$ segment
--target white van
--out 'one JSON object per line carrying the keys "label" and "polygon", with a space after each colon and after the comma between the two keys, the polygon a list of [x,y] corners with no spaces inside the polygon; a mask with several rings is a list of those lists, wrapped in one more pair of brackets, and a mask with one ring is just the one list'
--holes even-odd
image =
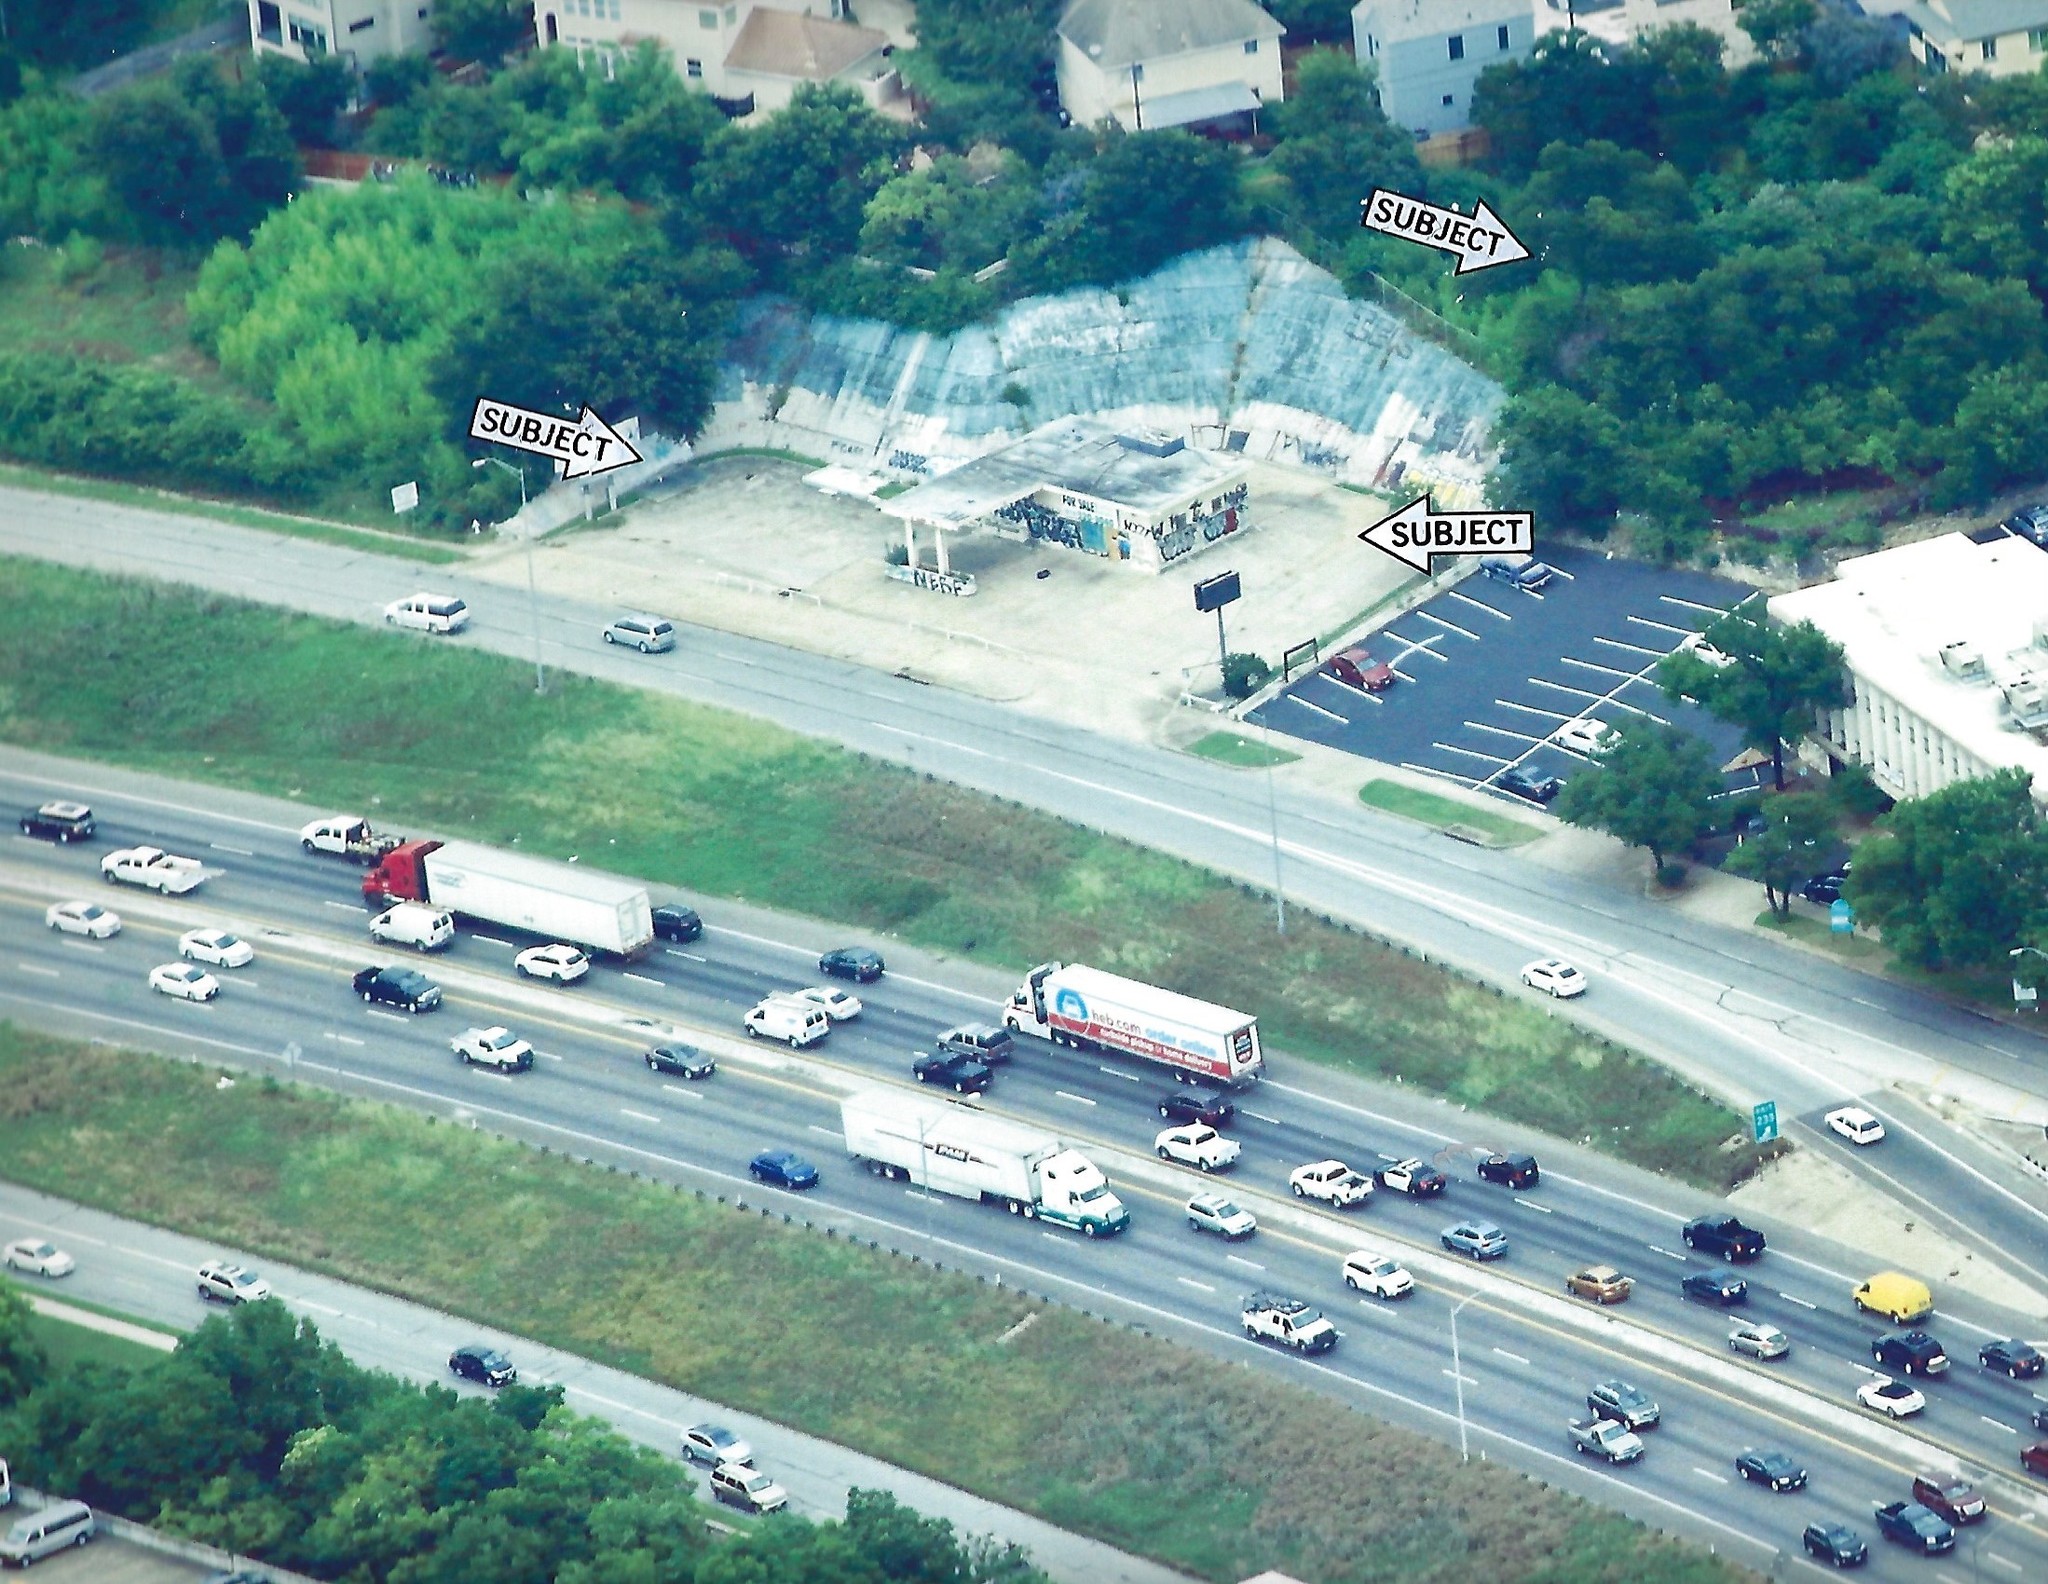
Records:
{"label": "white van", "polygon": [[1342,1278],[1351,1290],[1370,1292],[1383,1299],[1394,1299],[1408,1296],[1414,1289],[1414,1278],[1395,1258],[1376,1250],[1360,1249],[1345,1256],[1341,1269]]}
{"label": "white van", "polygon": [[781,997],[770,997],[757,1004],[744,1016],[743,1025],[749,1036],[787,1041],[792,1048],[803,1048],[826,1038],[830,1031],[830,1019],[824,1010],[814,1004]]}
{"label": "white van", "polygon": [[20,1518],[0,1538],[0,1564],[11,1563],[25,1568],[32,1563],[74,1545],[82,1545],[97,1532],[92,1510],[82,1501],[61,1501]]}
{"label": "white van", "polygon": [[443,948],[454,940],[455,926],[450,913],[425,904],[402,901],[372,919],[369,928],[372,938],[380,942],[410,945],[423,952]]}

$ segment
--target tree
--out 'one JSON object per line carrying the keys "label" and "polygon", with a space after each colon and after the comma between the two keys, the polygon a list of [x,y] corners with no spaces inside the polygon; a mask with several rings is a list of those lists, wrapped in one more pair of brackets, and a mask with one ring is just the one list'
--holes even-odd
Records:
{"label": "tree", "polygon": [[1703,637],[1729,661],[1711,665],[1692,650],[1678,650],[1659,664],[1658,682],[1668,698],[1694,698],[1718,718],[1742,729],[1748,744],[1771,755],[1775,788],[1784,790],[1784,745],[1802,739],[1813,726],[1817,710],[1845,707],[1851,700],[1840,647],[1808,621],[1788,626],[1771,621],[1761,596],[1754,596],[1709,625]]}
{"label": "tree", "polygon": [[1602,753],[1591,769],[1572,776],[1557,799],[1553,811],[1567,823],[1606,832],[1630,846],[1646,848],[1660,873],[1665,867],[1667,855],[1684,851],[1712,826],[1712,801],[1721,789],[1721,777],[1705,745],[1697,738],[1670,725],[1658,726],[1646,720],[1627,727],[1620,740]]}
{"label": "tree", "polygon": [[1376,186],[1413,191],[1422,179],[1411,136],[1390,126],[1373,93],[1373,74],[1341,50],[1317,48],[1299,59],[1293,95],[1266,113],[1263,128],[1279,140],[1267,163],[1289,187],[1295,224],[1332,241],[1347,240],[1358,229],[1360,203]]}
{"label": "tree", "polygon": [[1815,794],[1789,794],[1774,798],[1762,810],[1769,825],[1765,831],[1746,837],[1728,856],[1722,865],[1724,872],[1762,883],[1770,909],[1781,919],[1789,915],[1792,890],[1815,876],[1819,846],[1828,840],[1834,827],[1826,800]]}
{"label": "tree", "polygon": [[337,56],[320,56],[304,63],[283,55],[265,53],[256,58],[256,80],[269,100],[282,116],[296,143],[324,146],[331,139],[334,120],[347,105],[354,91],[350,73]]}
{"label": "tree", "polygon": [[495,62],[501,59],[533,28],[531,0],[434,0],[431,15],[434,35],[442,49],[462,59]]}
{"label": "tree", "polygon": [[1048,223],[1016,254],[1017,267],[1031,290],[1055,290],[1079,284],[1109,285],[1145,276],[1181,253],[1231,240],[1247,226],[1246,210],[1237,190],[1242,163],[1237,154],[1177,129],[1126,134],[1112,131],[1092,164],[1054,176],[1047,186]]}
{"label": "tree", "polygon": [[1760,53],[1768,60],[1788,59],[1797,54],[1803,34],[1816,18],[1815,0],[1745,0],[1737,9],[1737,24],[1749,35]]}
{"label": "tree", "polygon": [[1902,960],[1927,967],[2000,967],[2014,947],[2043,944],[2038,933],[2048,921],[2048,836],[2025,769],[2015,768],[1954,783],[1931,795],[1898,804],[1886,830],[1859,844],[1845,894]]}
{"label": "tree", "polygon": [[1535,384],[1507,402],[1498,421],[1499,461],[1488,497],[1592,537],[1605,537],[1622,505],[1630,503],[1629,480],[1635,471],[1620,421],[1607,409],[1559,385]]}
{"label": "tree", "polygon": [[929,52],[947,77],[965,83],[1028,86],[1050,74],[1054,30],[1065,0],[922,0],[917,9],[918,48]]}
{"label": "tree", "polygon": [[9,1283],[0,1283],[0,1409],[6,1408],[25,1397],[44,1377],[45,1355],[28,1329],[32,1312],[26,1296]]}

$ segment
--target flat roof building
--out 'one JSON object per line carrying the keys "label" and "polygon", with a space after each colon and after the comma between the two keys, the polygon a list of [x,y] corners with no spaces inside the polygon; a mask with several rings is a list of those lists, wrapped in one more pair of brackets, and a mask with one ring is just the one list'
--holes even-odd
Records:
{"label": "flat roof building", "polygon": [[1810,621],[1843,649],[1855,697],[1851,706],[1822,713],[1817,735],[1835,757],[1865,765],[1884,791],[1897,798],[1925,796],[1961,779],[2018,766],[2032,773],[2035,799],[2048,803],[2048,552],[2029,539],[1996,529],[1973,535],[1953,533],[1844,561],[1833,581],[1770,598],[1769,612],[1782,622]]}

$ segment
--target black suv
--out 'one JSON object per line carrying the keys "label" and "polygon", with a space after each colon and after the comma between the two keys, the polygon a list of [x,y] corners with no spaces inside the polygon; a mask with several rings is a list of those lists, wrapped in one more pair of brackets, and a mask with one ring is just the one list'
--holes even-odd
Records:
{"label": "black suv", "polygon": [[1510,794],[1540,804],[1546,804],[1555,798],[1563,784],[1559,778],[1534,772],[1517,766],[1511,766],[1494,777],[1494,786]]}
{"label": "black suv", "polygon": [[1540,1181],[1540,1168],[1534,1156],[1521,1153],[1496,1153],[1483,1157],[1478,1164],[1478,1174],[1481,1179],[1518,1189],[1534,1186]]}
{"label": "black suv", "polygon": [[1873,1340],[1871,1350],[1874,1361],[1889,1370],[1908,1375],[1930,1376],[1947,1372],[1950,1362],[1939,1342],[1921,1329],[1885,1334]]}
{"label": "black suv", "polygon": [[516,1370],[504,1353],[495,1348],[480,1344],[460,1347],[451,1354],[448,1365],[452,1374],[493,1387],[501,1387],[516,1380]]}
{"label": "black suv", "polygon": [[698,939],[703,933],[702,919],[695,910],[680,904],[665,904],[652,908],[651,913],[654,932],[657,938],[683,943]]}
{"label": "black suv", "polygon": [[1803,1545],[1808,1554],[1842,1568],[1860,1566],[1868,1560],[1867,1545],[1854,1530],[1837,1523],[1813,1523],[1806,1526],[1802,1536]]}
{"label": "black suv", "polygon": [[1731,1261],[1750,1261],[1762,1255],[1767,1242],[1760,1231],[1746,1226],[1733,1216],[1704,1216],[1687,1222],[1681,1236],[1687,1247]]}
{"label": "black suv", "polygon": [[1161,1118],[1176,1123],[1197,1122],[1220,1128],[1230,1123],[1235,1117],[1235,1104],[1225,1095],[1197,1090],[1181,1090],[1161,1096],[1155,1108]]}
{"label": "black suv", "polygon": [[883,959],[874,951],[858,948],[839,948],[823,954],[817,965],[821,972],[831,976],[849,979],[862,983],[871,983],[882,978],[886,968]]}
{"label": "black suv", "polygon": [[20,817],[19,827],[23,834],[64,844],[91,839],[96,829],[96,820],[90,808],[82,804],[52,800]]}
{"label": "black suv", "polygon": [[375,1002],[402,1007],[414,1013],[429,1011],[440,1004],[443,995],[440,988],[422,974],[409,968],[389,968],[372,966],[357,972],[353,979],[354,990],[366,1003]]}
{"label": "black suv", "polygon": [[939,1052],[917,1056],[913,1063],[913,1072],[918,1082],[941,1084],[963,1094],[985,1091],[993,1078],[990,1069],[981,1061],[957,1052]]}

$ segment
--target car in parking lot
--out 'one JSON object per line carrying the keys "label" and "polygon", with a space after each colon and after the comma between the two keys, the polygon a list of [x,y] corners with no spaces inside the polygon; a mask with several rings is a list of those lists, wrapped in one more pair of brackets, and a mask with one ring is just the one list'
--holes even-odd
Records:
{"label": "car in parking lot", "polygon": [[1979,1357],[1981,1367],[2000,1371],[2015,1379],[2033,1378],[2041,1375],[2048,1361],[2040,1351],[2022,1339],[2015,1338],[1990,1341],[1981,1347]]}
{"label": "car in parking lot", "polygon": [[1703,633],[1693,633],[1683,640],[1674,652],[1688,654],[1715,669],[1723,669],[1736,663],[1734,658],[1707,641]]}
{"label": "car in parking lot", "polygon": [[823,954],[818,961],[819,971],[833,977],[848,979],[863,983],[872,983],[882,978],[885,971],[884,961],[878,954],[869,949],[848,947],[831,950]]}
{"label": "car in parking lot", "polygon": [[748,1170],[751,1176],[761,1183],[798,1191],[816,1187],[820,1178],[816,1167],[791,1151],[772,1149],[757,1153],[749,1162]]}
{"label": "car in parking lot", "polygon": [[456,596],[421,593],[390,602],[383,610],[385,621],[392,625],[446,635],[458,632],[469,623],[470,613],[465,601]]}
{"label": "car in parking lot", "polygon": [[1877,1143],[1886,1136],[1882,1122],[1866,1111],[1856,1107],[1843,1107],[1826,1113],[1824,1120],[1829,1129],[1856,1145],[1865,1146]]}
{"label": "car in parking lot", "polygon": [[1490,1223],[1474,1220],[1463,1220],[1443,1229],[1440,1235],[1440,1243],[1447,1251],[1466,1255],[1476,1261],[1484,1261],[1504,1257],[1508,1251],[1508,1239],[1504,1231]]}
{"label": "car in parking lot", "polygon": [[1373,1174],[1380,1187],[1414,1197],[1433,1197],[1444,1192],[1449,1184],[1446,1175],[1434,1167],[1418,1159],[1410,1158],[1379,1168]]}
{"label": "car in parking lot", "polygon": [[692,1080],[707,1078],[716,1072],[716,1061],[693,1046],[678,1042],[671,1042],[649,1048],[642,1057],[651,1071],[674,1074]]}
{"label": "car in parking lot", "polygon": [[944,1085],[962,1094],[986,1091],[992,1080],[990,1069],[980,1061],[957,1053],[940,1052],[919,1055],[913,1061],[913,1076],[921,1083]]}
{"label": "car in parking lot", "polygon": [[1727,1336],[1731,1350],[1765,1361],[1783,1358],[1790,1353],[1789,1337],[1778,1327],[1760,1321],[1744,1321],[1733,1326]]}
{"label": "car in parking lot", "polygon": [[697,911],[683,904],[672,903],[655,906],[650,912],[656,938],[682,943],[698,939],[703,934],[703,923]]}
{"label": "car in parking lot", "polygon": [[1186,1203],[1185,1212],[1191,1229],[1216,1234],[1234,1242],[1250,1236],[1258,1230],[1255,1216],[1221,1194],[1197,1194]]}
{"label": "car in parking lot", "polygon": [[573,946],[561,943],[553,943],[521,951],[515,958],[515,969],[521,977],[551,980],[563,984],[573,983],[589,975],[591,964],[585,953]]}
{"label": "car in parking lot", "polygon": [[450,1354],[449,1367],[452,1374],[491,1387],[501,1387],[516,1381],[516,1370],[507,1356],[499,1349],[483,1344],[472,1344],[457,1348]]}
{"label": "car in parking lot", "polygon": [[1932,1509],[1953,1524],[1961,1525],[1981,1520],[1988,1515],[1988,1507],[1982,1495],[1972,1482],[1955,1473],[1926,1472],[1915,1476],[1912,1487],[1913,1499]]}
{"label": "car in parking lot", "polygon": [[808,987],[788,994],[788,999],[805,1002],[820,1008],[832,1022],[849,1021],[858,1017],[864,1009],[861,1001],[849,992],[835,987]]}
{"label": "car in parking lot", "polygon": [[754,1514],[763,1514],[781,1509],[788,1504],[788,1493],[771,1476],[747,1464],[725,1462],[714,1466],[709,1477],[710,1490],[716,1500]]}
{"label": "car in parking lot", "polygon": [[1220,1127],[1232,1122],[1236,1113],[1234,1102],[1226,1095],[1195,1089],[1183,1088],[1167,1093],[1156,1101],[1157,1114],[1164,1120],[1182,1123],[1203,1123],[1213,1127]]}
{"label": "car in parking lot", "polygon": [[94,939],[106,939],[118,933],[123,925],[119,915],[95,903],[79,901],[52,904],[44,913],[47,926],[62,933],[82,935]]}
{"label": "car in parking lot", "polygon": [[1540,1180],[1540,1168],[1535,1156],[1524,1153],[1493,1152],[1486,1155],[1478,1162],[1477,1173],[1482,1180],[1518,1189],[1535,1186]]}
{"label": "car in parking lot", "polygon": [[1568,750],[1588,756],[1596,756],[1620,742],[1621,733],[1612,725],[1591,717],[1577,717],[1565,722],[1551,733],[1551,741]]}
{"label": "car in parking lot", "polygon": [[1608,1265],[1584,1266],[1566,1279],[1566,1289],[1569,1294],[1603,1304],[1626,1302],[1632,1291],[1634,1280]]}
{"label": "car in parking lot", "polygon": [[1555,574],[1551,567],[1532,556],[1488,556],[1481,559],[1480,570],[1484,576],[1526,592],[1534,592],[1548,586]]}
{"label": "car in parking lot", "polygon": [[752,1462],[754,1454],[750,1444],[729,1428],[717,1424],[703,1423],[688,1427],[682,1432],[681,1449],[684,1457],[689,1461],[715,1465],[722,1463],[747,1464]]}
{"label": "car in parking lot", "polygon": [[1354,645],[1333,656],[1323,667],[1324,674],[1351,687],[1371,692],[1385,691],[1394,685],[1396,677],[1390,666],[1374,657],[1364,645]]}
{"label": "car in parking lot", "polygon": [[1848,876],[1838,872],[1832,872],[1811,878],[1799,886],[1798,895],[1818,906],[1828,907],[1841,898],[1843,886]]}
{"label": "car in parking lot", "polygon": [[147,980],[152,989],[171,997],[198,1002],[209,1002],[217,996],[221,988],[218,980],[195,964],[182,962],[161,965],[151,970]]}
{"label": "car in parking lot", "polygon": [[1746,1448],[1735,1457],[1734,1464],[1737,1473],[1744,1481],[1766,1485],[1772,1492],[1783,1493],[1803,1488],[1808,1482],[1808,1470],[1784,1451]]}
{"label": "car in parking lot", "polygon": [[53,800],[23,814],[17,821],[23,835],[64,844],[91,839],[96,830],[96,820],[89,806],[71,801]]}
{"label": "car in parking lot", "polygon": [[217,929],[195,929],[184,934],[179,941],[180,957],[216,966],[235,968],[245,966],[253,961],[255,953],[249,943],[229,931]]}
{"label": "car in parking lot", "polygon": [[677,641],[674,625],[662,617],[640,613],[630,613],[616,618],[602,630],[602,640],[609,645],[622,644],[636,649],[643,654],[672,651]]}
{"label": "car in parking lot", "polygon": [[1857,1387],[1855,1395],[1859,1404],[1896,1420],[1923,1411],[1927,1405],[1924,1395],[1911,1384],[1886,1378],[1877,1378],[1865,1382]]}
{"label": "car in parking lot", "polygon": [[1856,1531],[1841,1523],[1815,1522],[1807,1525],[1802,1534],[1802,1544],[1807,1553],[1838,1568],[1863,1566],[1868,1560],[1867,1545]]}
{"label": "car in parking lot", "polygon": [[1499,789],[1519,798],[1540,804],[1547,804],[1555,798],[1563,784],[1559,778],[1517,766],[1509,766],[1496,774],[1491,782]]}
{"label": "car in parking lot", "polygon": [[532,1045],[503,1026],[467,1029],[450,1041],[451,1050],[467,1065],[484,1065],[503,1071],[527,1071],[533,1066],[534,1054]]}
{"label": "car in parking lot", "polygon": [[1159,1158],[1193,1166],[1205,1173],[1226,1169],[1238,1161],[1242,1147],[1237,1141],[1226,1137],[1209,1125],[1195,1123],[1167,1129],[1156,1135],[1155,1148]]}
{"label": "car in parking lot", "polygon": [[1587,987],[1587,978],[1582,971],[1570,963],[1558,958],[1548,958],[1527,964],[1521,971],[1521,980],[1524,985],[1547,992],[1554,998],[1570,998],[1583,994]]}
{"label": "car in parking lot", "polygon": [[1724,1307],[1746,1304],[1748,1296],[1747,1281],[1729,1271],[1713,1271],[1689,1274],[1681,1280],[1682,1296],[1688,1300]]}
{"label": "car in parking lot", "polygon": [[22,1239],[8,1244],[0,1256],[0,1264],[13,1271],[27,1271],[45,1277],[55,1278],[70,1274],[76,1267],[72,1256],[43,1239]]}

